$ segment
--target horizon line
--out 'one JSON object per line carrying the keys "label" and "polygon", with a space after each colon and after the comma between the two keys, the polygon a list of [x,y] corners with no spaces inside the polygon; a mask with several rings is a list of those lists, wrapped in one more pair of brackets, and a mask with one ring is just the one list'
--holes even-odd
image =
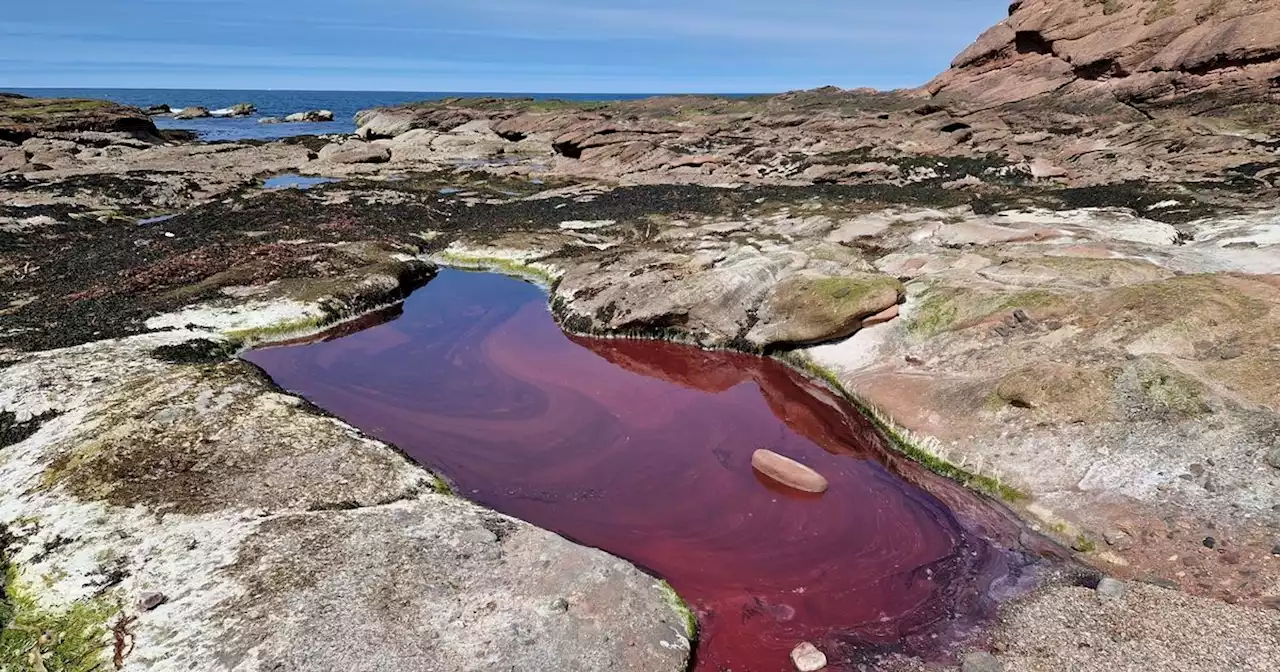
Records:
{"label": "horizon line", "polygon": [[910,88],[881,89],[873,87],[840,87],[835,85],[768,91],[613,91],[557,90],[534,91],[454,90],[368,89],[342,88],[327,89],[261,88],[175,87],[99,86],[42,86],[0,85],[0,91],[13,90],[82,90],[119,91],[123,90],[146,91],[226,91],[249,92],[284,92],[303,93],[310,92],[448,94],[471,95],[611,95],[644,96],[679,95],[696,96],[743,96],[776,95],[793,92],[810,91],[825,88],[836,88],[846,91],[861,89],[870,89],[880,93],[907,90]]}

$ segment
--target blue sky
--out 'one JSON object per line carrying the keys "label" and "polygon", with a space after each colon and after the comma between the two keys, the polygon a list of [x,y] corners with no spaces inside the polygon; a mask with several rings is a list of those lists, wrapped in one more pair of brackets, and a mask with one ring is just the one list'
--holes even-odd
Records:
{"label": "blue sky", "polygon": [[573,92],[768,92],[828,85],[890,88],[922,85],[984,29],[1007,15],[1007,0],[548,0],[44,0],[7,3],[0,25],[0,86],[460,91]]}

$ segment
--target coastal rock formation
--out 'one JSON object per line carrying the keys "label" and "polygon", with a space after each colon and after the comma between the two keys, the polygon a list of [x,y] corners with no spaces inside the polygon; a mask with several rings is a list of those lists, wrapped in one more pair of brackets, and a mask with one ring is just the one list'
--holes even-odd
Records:
{"label": "coastal rock formation", "polygon": [[210,112],[208,116],[217,117],[240,117],[251,116],[256,113],[256,107],[249,103],[240,103],[227,108],[218,109]]}
{"label": "coastal rock formation", "polygon": [[1091,118],[1095,122],[1101,117],[1140,123],[1152,116],[1204,115],[1212,119],[1246,121],[1275,131],[1277,115],[1270,82],[1280,75],[1280,3],[1264,0],[1100,0],[1095,2],[1067,0],[1021,0],[1012,4],[1009,18],[988,30],[952,62],[952,67],[925,87],[936,99],[957,101],[970,110],[1014,107],[1026,115],[1048,112]]}
{"label": "coastal rock formation", "polygon": [[[1127,589],[1103,602],[1089,573],[1042,577],[1046,588],[1010,609],[992,634],[994,660],[1010,669],[1101,666],[1116,670],[1168,668],[1167,654],[1203,670],[1250,669],[1275,658],[1280,410],[1280,164],[1274,98],[1277,5],[1269,0],[1023,0],[923,90],[884,93],[830,88],[743,99],[683,96],[608,103],[481,99],[440,101],[360,112],[358,138],[204,144],[161,135],[143,112],[109,103],[0,96],[0,431],[0,471],[14,487],[0,494],[0,518],[19,577],[47,609],[91,604],[104,589],[143,605],[124,669],[250,659],[323,668],[443,660],[452,668],[577,668],[582,650],[601,654],[594,667],[682,669],[689,633],[650,578],[616,560],[441,494],[433,477],[279,391],[228,357],[235,345],[308,331],[403,297],[429,270],[424,259],[519,272],[553,285],[552,310],[570,332],[671,338],[778,355],[861,398],[906,453],[993,497]],[[262,190],[264,177],[287,172],[337,179],[309,190]],[[383,647],[353,647],[334,623],[376,631]],[[1146,617],[1161,627],[1132,631]]]}
{"label": "coastal rock formation", "polygon": [[3,93],[0,97],[0,141],[20,143],[35,136],[56,133],[96,132],[125,134],[132,137],[152,139],[159,135],[153,122],[141,110],[104,101],[31,98],[15,94]]}
{"label": "coastal rock formation", "polygon": [[184,108],[176,112],[174,116],[175,119],[185,120],[212,117],[212,113],[205,107],[193,106]]}
{"label": "coastal rock formation", "polygon": [[331,122],[334,118],[333,112],[328,110],[312,110],[308,111],[289,114],[284,118],[284,122],[292,123],[313,122],[311,123],[324,122]]}

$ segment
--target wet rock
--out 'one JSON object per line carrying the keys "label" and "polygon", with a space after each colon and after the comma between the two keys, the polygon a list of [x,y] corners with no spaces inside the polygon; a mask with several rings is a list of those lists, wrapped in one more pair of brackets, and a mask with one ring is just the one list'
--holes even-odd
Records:
{"label": "wet rock", "polygon": [[1114,600],[1123,597],[1127,589],[1123,582],[1113,578],[1107,577],[1099,581],[1096,591],[1098,598],[1104,600]]}
{"label": "wet rock", "polygon": [[286,116],[283,121],[290,123],[310,123],[331,122],[334,118],[334,112],[327,110],[311,110],[303,112],[293,113]]}
{"label": "wet rock", "polygon": [[153,105],[145,108],[144,112],[150,116],[154,116],[168,114],[172,111],[169,105],[165,104],[161,104],[157,105]]}
{"label": "wet rock", "polygon": [[258,124],[279,124],[284,122],[278,117],[263,117],[258,120]]}
{"label": "wet rock", "polygon": [[796,669],[800,672],[816,672],[823,669],[827,666],[827,657],[811,643],[804,642],[794,648],[791,653],[791,659]]}
{"label": "wet rock", "polygon": [[1004,668],[1002,664],[991,654],[986,652],[972,652],[965,655],[962,660],[961,667],[961,672],[1003,672]]}
{"label": "wet rock", "polygon": [[239,117],[250,116],[256,113],[256,107],[249,103],[240,103],[230,107],[211,111],[209,116],[216,117]]}
{"label": "wet rock", "polygon": [[207,118],[213,116],[207,108],[196,106],[194,107],[186,107],[179,111],[174,115],[176,119],[187,120],[201,118]]}
{"label": "wet rock", "polygon": [[759,449],[752,456],[752,467],[764,475],[784,485],[804,492],[819,493],[825,492],[829,485],[827,480],[816,471],[796,461],[766,449]]}

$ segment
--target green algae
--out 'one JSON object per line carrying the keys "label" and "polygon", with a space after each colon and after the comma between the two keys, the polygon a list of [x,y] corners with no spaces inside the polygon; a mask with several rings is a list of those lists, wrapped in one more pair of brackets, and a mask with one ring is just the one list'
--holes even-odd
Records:
{"label": "green algae", "polygon": [[102,597],[78,600],[62,608],[50,608],[41,605],[31,586],[21,581],[18,565],[8,564],[4,574],[4,598],[0,605],[0,669],[6,672],[96,672],[112,668],[105,655],[109,647],[110,619],[120,612],[119,606],[112,601]]}
{"label": "green algae", "polygon": [[834,372],[818,364],[802,353],[790,352],[780,356],[779,360],[825,383],[859,411],[888,441],[891,448],[935,473],[957,482],[973,490],[1013,503],[1031,499],[1026,493],[993,477],[972,472],[941,457],[922,439],[901,427],[846,388]]}
{"label": "green algae", "polygon": [[559,278],[558,274],[545,266],[508,257],[478,253],[450,251],[446,250],[435,255],[435,259],[443,265],[463,270],[476,270],[496,272],[530,282],[549,289],[555,285]]}
{"label": "green algae", "polygon": [[671,608],[683,619],[686,630],[686,638],[691,642],[697,641],[699,634],[699,629],[696,615],[684,600],[666,580],[659,582],[658,587]]}

